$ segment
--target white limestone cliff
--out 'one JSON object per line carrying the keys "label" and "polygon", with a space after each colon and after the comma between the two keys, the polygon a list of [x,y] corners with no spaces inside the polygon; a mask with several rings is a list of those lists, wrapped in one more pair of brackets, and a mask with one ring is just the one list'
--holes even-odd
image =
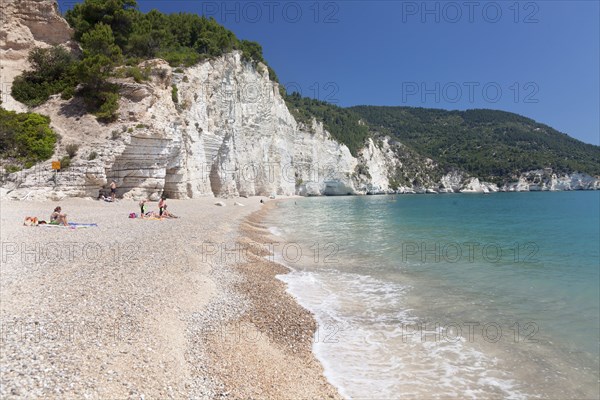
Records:
{"label": "white limestone cliff", "polygon": [[440,188],[439,193],[451,193],[460,192],[463,187],[463,182],[465,178],[463,173],[457,170],[453,170],[448,173],[441,178],[440,183]]}
{"label": "white limestone cliff", "polygon": [[374,140],[369,138],[364,148],[361,150],[359,159],[364,166],[368,175],[359,175],[358,177],[361,183],[360,188],[363,192],[370,194],[387,194],[397,192],[390,185],[390,181],[389,177],[393,175],[395,171],[403,166],[401,161],[397,158],[395,153],[389,144],[391,140],[388,136],[376,144]]}
{"label": "white limestone cliff", "polygon": [[[188,68],[173,70],[164,60],[149,60],[140,65],[151,69],[150,80],[138,84],[132,79],[114,79],[120,87],[121,96],[118,120],[109,124],[102,124],[86,112],[79,97],[66,101],[57,96],[31,111],[50,116],[52,128],[61,136],[53,158],[32,168],[8,175],[2,183],[1,196],[16,199],[59,199],[67,196],[94,197],[114,179],[117,183],[119,196],[157,199],[162,193],[172,198],[194,198],[204,196],[227,197],[259,195],[345,195],[350,194],[487,192],[500,190],[495,186],[456,170],[443,175],[434,161],[421,156],[401,143],[388,137],[370,138],[355,158],[346,146],[335,141],[322,125],[313,120],[311,127],[298,124],[288,109],[276,83],[270,81],[266,66],[243,61],[238,51]],[[9,96],[13,79],[27,69],[27,54],[35,46],[45,47],[59,44],[78,51],[70,40],[73,31],[57,12],[56,2],[48,0],[4,0],[4,18],[0,38],[0,54],[2,58],[3,108],[26,112],[26,107]],[[598,179],[582,174],[558,175],[545,171],[532,171],[521,176],[516,183],[502,186],[503,191],[599,189]],[[51,168],[51,161],[65,156],[67,144],[77,144],[79,148],[68,169],[55,173]],[[178,89],[173,100],[173,87]]]}
{"label": "white limestone cliff", "polygon": [[495,192],[499,191],[497,185],[490,183],[486,182],[482,182],[477,178],[472,178],[467,179],[469,180],[466,183],[460,191],[462,193],[486,193]]}
{"label": "white limestone cliff", "polygon": [[[67,102],[56,96],[34,111],[51,116],[52,126],[62,137],[56,156],[64,155],[64,145],[71,143],[79,145],[78,155],[68,170],[55,174],[50,169],[50,160],[29,170],[11,174],[6,185],[10,198],[59,198],[65,196],[98,196],[98,190],[114,178],[120,195],[127,197],[156,197],[163,193],[172,198],[191,198],[203,196],[227,197],[278,194],[282,195],[305,194],[359,194],[353,182],[353,174],[358,163],[346,146],[334,141],[321,125],[315,123],[312,132],[299,126],[289,112],[276,84],[270,81],[265,67],[256,69],[249,63],[242,61],[239,53],[235,52],[176,73],[162,59],[145,62],[152,67],[151,81],[138,84],[127,78],[116,81],[122,86],[119,120],[105,126],[86,113],[77,97]],[[172,84],[178,88],[177,103],[172,100]],[[98,154],[96,160],[87,160],[92,150]]]}
{"label": "white limestone cliff", "polygon": [[587,174],[582,173],[562,174],[557,174],[551,169],[543,169],[539,170],[535,170],[522,173],[517,181],[503,185],[500,189],[502,191],[559,191],[582,190],[600,190],[600,180]]}

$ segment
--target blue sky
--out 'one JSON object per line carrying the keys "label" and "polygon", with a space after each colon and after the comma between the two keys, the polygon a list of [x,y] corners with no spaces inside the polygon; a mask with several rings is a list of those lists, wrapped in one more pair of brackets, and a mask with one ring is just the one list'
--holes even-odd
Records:
{"label": "blue sky", "polygon": [[[164,12],[190,12],[212,16],[241,38],[256,41],[262,45],[265,58],[275,70],[281,82],[305,95],[347,106],[363,104],[378,105],[398,105],[452,109],[487,108],[506,110],[532,118],[586,142],[600,145],[600,3],[596,1],[441,1],[279,1],[275,0],[245,1],[157,1],[137,0],[141,10],[159,9]],[[61,11],[74,0],[60,0]]]}

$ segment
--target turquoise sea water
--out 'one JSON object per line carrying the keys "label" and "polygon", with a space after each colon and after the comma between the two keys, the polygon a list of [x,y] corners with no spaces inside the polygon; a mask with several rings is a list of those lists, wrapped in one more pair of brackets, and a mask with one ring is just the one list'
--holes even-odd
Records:
{"label": "turquoise sea water", "polygon": [[600,192],[563,192],[555,193],[522,193],[380,196],[300,199],[281,203],[266,221],[282,244],[275,253],[278,260],[293,270],[281,278],[301,304],[315,313],[319,326],[313,349],[324,366],[326,376],[345,396],[358,399],[401,398],[598,398],[600,329]]}

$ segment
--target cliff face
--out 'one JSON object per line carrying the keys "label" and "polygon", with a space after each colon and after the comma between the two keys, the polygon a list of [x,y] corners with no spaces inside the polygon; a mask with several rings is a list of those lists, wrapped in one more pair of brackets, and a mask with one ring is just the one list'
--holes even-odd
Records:
{"label": "cliff face", "polygon": [[499,190],[506,191],[554,191],[577,190],[600,190],[600,180],[585,174],[580,173],[568,174],[556,174],[550,169],[529,171],[520,175],[518,181],[505,185]]}
{"label": "cliff face", "polygon": [[[192,198],[204,196],[226,197],[260,195],[334,195],[391,193],[484,192],[500,190],[561,190],[599,188],[598,180],[584,175],[557,177],[547,173],[540,177],[534,173],[526,174],[515,184],[499,188],[457,171],[444,174],[432,160],[420,156],[402,144],[387,137],[370,138],[357,157],[353,157],[346,146],[335,141],[321,124],[314,121],[310,127],[299,125],[288,110],[277,85],[269,80],[267,69],[262,63],[256,67],[242,60],[237,52],[185,69],[173,69],[163,60],[145,61],[151,69],[150,81],[135,83],[132,78],[115,80],[121,87],[120,115],[116,122],[105,125],[86,113],[80,98],[64,101],[57,95],[33,111],[50,116],[53,129],[61,136],[53,159],[64,157],[66,144],[78,144],[80,149],[69,168],[59,173],[52,172],[50,160],[25,171],[9,174],[0,193],[9,198],[61,198],[67,196],[97,197],[100,189],[114,179],[118,186],[118,194],[130,198],[156,198],[163,193],[172,198]],[[22,112],[26,108],[9,96],[11,80],[27,68],[26,56],[33,46],[70,45],[71,29],[57,13],[56,2],[44,0],[22,2],[15,0],[5,0],[5,22],[0,35],[0,53],[2,61],[4,108]]]}
{"label": "cliff face", "polygon": [[[256,69],[250,64],[242,61],[239,53],[232,53],[212,61],[203,63],[176,73],[162,60],[147,61],[152,67],[151,81],[138,84],[128,79],[116,81],[121,85],[120,117],[116,123],[101,125],[84,112],[78,98],[67,102],[55,97],[34,111],[51,116],[53,128],[62,136],[57,155],[64,154],[63,145],[74,143],[80,146],[77,156],[69,169],[55,175],[50,171],[50,160],[28,171],[12,174],[6,187],[14,198],[30,197],[97,196],[99,187],[114,178],[121,194],[127,197],[156,197],[163,192],[171,198],[191,198],[203,196],[225,197],[279,194],[354,194],[362,192],[354,173],[359,161],[352,156],[346,146],[333,141],[321,125],[315,123],[311,130],[299,127],[287,108],[279,93],[278,85],[270,81],[266,69],[261,66]],[[98,154],[96,159],[88,160],[92,150]],[[178,89],[173,95],[173,86]]]}
{"label": "cliff face", "polygon": [[26,107],[13,99],[9,95],[14,78],[20,74],[28,67],[27,58],[30,50],[36,47],[46,47],[62,44],[70,46],[70,39],[72,35],[72,31],[68,24],[58,13],[58,5],[56,1],[40,0],[3,0],[0,4],[1,9],[0,30],[0,70],[2,86],[0,89],[3,95],[3,108],[21,112],[26,111]]}

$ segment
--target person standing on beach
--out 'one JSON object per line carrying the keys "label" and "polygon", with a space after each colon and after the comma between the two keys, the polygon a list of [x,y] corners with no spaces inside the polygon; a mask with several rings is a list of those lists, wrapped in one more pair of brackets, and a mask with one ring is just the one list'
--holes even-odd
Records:
{"label": "person standing on beach", "polygon": [[116,192],[116,188],[117,186],[115,181],[113,180],[112,179],[110,186],[110,195],[113,202],[115,199]]}
{"label": "person standing on beach", "polygon": [[159,209],[159,217],[162,217],[163,213],[166,208],[166,197],[162,196],[160,200],[158,205]]}
{"label": "person standing on beach", "polygon": [[144,199],[139,202],[140,210],[140,218],[144,218],[146,211],[146,204],[147,200],[145,199]]}

